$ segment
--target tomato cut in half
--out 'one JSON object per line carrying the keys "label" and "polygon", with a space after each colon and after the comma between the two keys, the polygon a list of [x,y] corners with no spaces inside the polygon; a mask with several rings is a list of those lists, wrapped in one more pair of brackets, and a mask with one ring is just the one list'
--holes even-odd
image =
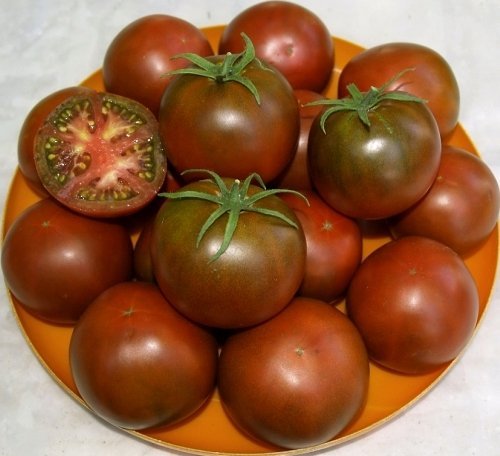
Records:
{"label": "tomato cut in half", "polygon": [[79,213],[97,217],[117,217],[131,214],[146,206],[155,196],[163,184],[166,174],[166,158],[159,138],[156,118],[145,106],[131,99],[108,93],[91,91],[68,98],[50,113],[37,133],[35,141],[35,162],[37,171],[46,190],[63,205]]}

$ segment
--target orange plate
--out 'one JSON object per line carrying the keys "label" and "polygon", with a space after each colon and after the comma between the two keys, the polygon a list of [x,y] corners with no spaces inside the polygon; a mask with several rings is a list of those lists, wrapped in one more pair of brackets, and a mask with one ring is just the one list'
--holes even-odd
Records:
{"label": "orange plate", "polygon": [[[161,446],[193,454],[227,453],[238,454],[259,453],[302,454],[334,446],[367,432],[395,417],[429,391],[449,370],[456,359],[439,370],[426,375],[406,376],[390,372],[372,364],[368,399],[365,408],[347,428],[333,440],[321,445],[300,450],[282,451],[278,448],[250,439],[232,425],[222,408],[216,391],[204,408],[182,424],[173,427],[130,433],[140,438]],[[11,296],[13,311],[28,343],[42,364],[63,389],[85,407],[72,379],[68,359],[68,351],[72,328],[48,324],[33,317]],[[487,306],[494,281],[498,256],[498,225],[482,248],[465,260],[479,287],[480,303],[480,322]],[[17,171],[13,179],[6,205],[4,220],[3,235],[21,211],[39,199]],[[362,48],[338,38],[334,38],[336,49],[336,64],[334,74],[327,92],[328,96],[335,97],[339,72],[351,57],[360,52]],[[363,244],[365,256],[376,248],[389,240],[387,232],[375,229],[365,234]],[[454,145],[478,153],[460,124],[449,142]],[[215,50],[223,27],[219,26],[203,29]],[[103,91],[102,74],[98,71],[82,83],[87,86]]]}

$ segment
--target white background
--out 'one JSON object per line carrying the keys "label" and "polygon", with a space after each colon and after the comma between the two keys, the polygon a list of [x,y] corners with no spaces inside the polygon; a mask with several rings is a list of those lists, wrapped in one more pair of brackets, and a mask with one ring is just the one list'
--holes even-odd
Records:
{"label": "white background", "polygon": [[[134,19],[150,13],[165,13],[181,17],[200,27],[225,23],[255,1],[151,0],[132,1],[116,0],[13,0],[2,0],[0,19],[0,202],[4,203],[17,160],[17,134],[26,114],[38,100],[55,90],[78,83],[100,66],[107,46],[119,30]],[[367,47],[389,41],[413,41],[433,47],[449,61],[459,82],[462,99],[460,120],[496,176],[500,176],[500,27],[500,3],[496,0],[392,0],[311,0],[299,2],[320,16],[333,34]],[[485,319],[461,360],[437,387],[410,409],[388,424],[361,438],[323,453],[337,456],[370,454],[379,456],[464,455],[494,456],[500,454],[500,368],[499,355],[500,333],[500,297],[498,289],[491,300]],[[102,423],[72,400],[46,373],[28,347],[14,319],[2,281],[0,289],[0,455],[76,455],[156,456],[175,453],[147,444]]]}

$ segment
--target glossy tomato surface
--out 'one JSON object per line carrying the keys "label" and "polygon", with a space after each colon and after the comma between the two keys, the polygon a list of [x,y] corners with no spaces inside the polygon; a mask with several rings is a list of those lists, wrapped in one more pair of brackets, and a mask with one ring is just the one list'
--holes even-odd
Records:
{"label": "glossy tomato surface", "polygon": [[277,68],[287,79],[294,89],[305,89],[320,92],[325,88],[331,76],[334,67],[335,49],[330,32],[321,19],[309,9],[295,3],[284,1],[263,1],[244,10],[230,21],[225,27],[220,40],[218,50],[220,54],[241,52],[242,48],[240,33],[245,32],[255,44],[257,56]]}
{"label": "glossy tomato surface", "polygon": [[353,275],[360,263],[362,256],[362,237],[360,228],[356,221],[337,212],[323,201],[314,191],[302,191],[303,195],[307,197],[307,202],[290,194],[284,194],[280,197],[294,210],[303,227],[307,245],[306,270],[299,291],[299,295],[318,299],[328,302],[333,302],[342,297]]}
{"label": "glossy tomato surface", "polygon": [[317,191],[328,204],[338,211],[350,217],[364,219],[380,219],[394,215],[407,209],[419,200],[429,189],[437,174],[441,152],[441,142],[437,125],[430,111],[423,103],[389,100],[384,100],[367,113],[371,126],[365,125],[356,113],[348,110],[337,111],[327,117],[324,132],[321,125],[321,116],[316,117],[311,127],[308,148],[308,156],[311,179]]}
{"label": "glossy tomato surface", "polygon": [[[172,80],[162,98],[159,117],[160,133],[170,163],[179,173],[189,169],[209,169],[222,176],[244,179],[252,172],[258,173],[264,181],[268,182],[275,178],[293,158],[300,128],[299,108],[291,86],[281,74],[254,60],[243,70],[242,75],[254,84],[260,98],[260,103],[243,84],[232,80],[220,82],[203,76],[183,74]],[[207,59],[221,65],[221,56]]]}
{"label": "glossy tomato surface", "polygon": [[405,235],[418,235],[430,237],[447,245],[460,254],[465,256],[470,254],[484,243],[493,230],[498,220],[500,200],[498,184],[494,175],[488,166],[480,157],[463,149],[444,145],[438,175],[429,192],[415,205],[408,210],[392,219],[390,223],[391,231],[394,237],[398,238]]}
{"label": "glossy tomato surface", "polygon": [[410,70],[389,85],[389,90],[402,90],[418,96],[425,100],[436,119],[441,135],[444,140],[448,139],[456,127],[459,118],[460,102],[460,93],[458,83],[452,69],[444,57],[431,48],[416,43],[400,42],[389,42],[367,49],[353,57],[342,70],[338,82],[338,94],[340,98],[347,96],[347,85],[354,82],[361,91],[368,91],[371,86],[379,87],[396,76],[400,72]]}
{"label": "glossy tomato surface", "polygon": [[70,345],[70,362],[72,374],[80,394],[93,411],[112,424],[129,429],[142,429],[154,426],[172,424],[181,420],[195,412],[207,400],[214,389],[217,358],[217,345],[213,335],[183,318],[170,306],[156,286],[141,282],[124,282],[108,289],[97,298],[82,316],[73,332]]}
{"label": "glossy tomato surface", "polygon": [[[240,214],[237,226],[227,250],[218,259],[212,260],[214,255],[222,243],[228,219],[227,213],[219,218],[207,231],[197,247],[197,236],[205,223],[218,207],[215,203],[201,199],[187,198],[165,201],[156,218],[152,236],[151,247],[154,274],[161,289],[172,305],[189,318],[204,325],[223,328],[236,328],[257,324],[273,316],[286,306],[298,289],[304,274],[306,251],[306,245],[303,231],[293,211],[275,194],[258,201],[255,206],[283,213],[296,223],[297,227],[291,226],[280,219],[251,211],[245,211]],[[189,184],[180,189],[217,194],[219,189],[212,181],[203,179]],[[249,196],[263,190],[259,186],[250,185]],[[231,186],[234,180],[226,179],[226,185]]]}
{"label": "glossy tomato surface", "polygon": [[244,430],[254,436],[284,448],[300,448],[324,443],[332,438],[346,426],[362,408],[368,391],[369,369],[367,353],[360,335],[350,320],[341,311],[323,302],[306,298],[296,298],[280,314],[263,324],[232,335],[222,346],[219,368],[219,391],[223,405],[233,420]]}
{"label": "glossy tomato surface", "polygon": [[77,212],[94,217],[117,217],[131,214],[147,206],[155,197],[165,180],[167,163],[158,132],[157,120],[147,108],[135,101],[118,95],[94,91],[85,91],[64,101],[50,113],[35,138],[35,162],[37,171],[46,190],[63,205]]}
{"label": "glossy tomato surface", "polygon": [[38,130],[42,125],[50,113],[61,103],[72,96],[84,93],[90,89],[80,86],[71,86],[56,91],[48,95],[36,103],[27,115],[21,127],[18,138],[18,161],[19,169],[23,175],[34,189],[43,196],[47,194],[41,182],[38,174],[36,168],[34,156],[35,138]]}
{"label": "glossy tomato surface", "polygon": [[116,35],[109,45],[103,60],[102,71],[105,89],[109,92],[137,100],[157,115],[162,95],[171,78],[166,76],[168,72],[188,65],[188,61],[184,59],[172,59],[175,55],[187,52],[191,52],[205,56],[213,54],[211,46],[203,32],[194,25],[180,18],[164,14],[154,14],[139,18],[126,26]]}
{"label": "glossy tomato surface", "polygon": [[109,287],[132,277],[132,245],[129,234],[121,224],[96,220],[78,215],[60,205],[50,198],[46,198],[25,209],[9,228],[2,247],[2,269],[8,287],[20,302],[34,314],[41,318],[57,323],[70,324],[76,322],[87,306],[103,291]]}
{"label": "glossy tomato surface", "polygon": [[431,239],[417,236],[408,236],[384,245],[367,257],[355,273],[348,290],[346,305],[349,316],[359,330],[366,344],[371,359],[390,369],[409,374],[422,374],[438,368],[455,358],[462,350],[472,335],[478,317],[479,303],[477,286],[462,258],[447,246]]}

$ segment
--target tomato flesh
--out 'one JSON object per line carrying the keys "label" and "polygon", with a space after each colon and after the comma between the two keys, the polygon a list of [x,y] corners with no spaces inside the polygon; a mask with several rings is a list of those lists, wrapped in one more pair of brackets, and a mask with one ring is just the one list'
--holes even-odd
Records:
{"label": "tomato flesh", "polygon": [[138,103],[123,97],[104,93],[91,92],[85,95],[72,97],[57,107],[49,116],[37,134],[35,149],[35,161],[38,173],[44,186],[51,195],[70,208],[87,215],[100,216],[118,216],[127,215],[141,209],[153,199],[163,183],[166,173],[166,161],[159,138],[156,119],[147,109]]}

